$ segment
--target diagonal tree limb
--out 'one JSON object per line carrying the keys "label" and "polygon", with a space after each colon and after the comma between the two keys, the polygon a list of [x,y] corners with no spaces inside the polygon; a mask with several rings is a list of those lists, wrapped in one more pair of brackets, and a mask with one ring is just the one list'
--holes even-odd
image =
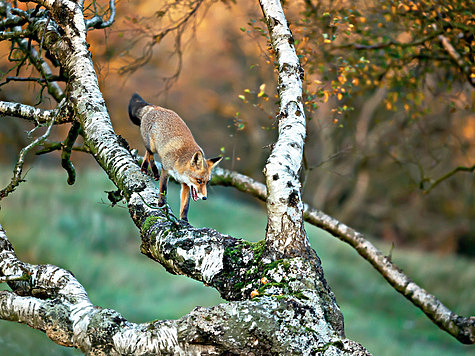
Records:
{"label": "diagonal tree limb", "polygon": [[[439,184],[459,172],[464,172],[473,173],[475,170],[475,164],[469,167],[463,166],[458,166],[452,170],[446,173],[440,177],[432,181],[429,187],[423,190],[424,194],[427,194]],[[423,182],[422,180],[421,185],[423,185],[424,181]]]}
{"label": "diagonal tree limb", "polygon": [[[390,285],[426,314],[436,325],[462,342],[468,344],[475,343],[475,316],[466,317],[457,315],[449,309],[435,297],[419,286],[403,273],[401,269],[379,250],[360,233],[318,210],[304,203],[304,218],[308,223],[327,231],[332,235],[351,246],[365,259],[387,280]],[[239,173],[220,168],[216,168],[210,184],[232,186],[241,191],[252,195],[265,202],[267,194],[265,185]]]}
{"label": "diagonal tree limb", "polygon": [[[448,38],[441,33],[437,37],[441,44],[443,49],[447,52],[451,59],[458,67],[466,77],[468,82],[475,88],[475,72],[468,62],[466,62],[462,56],[454,47]],[[433,23],[432,27],[437,31],[437,25]]]}

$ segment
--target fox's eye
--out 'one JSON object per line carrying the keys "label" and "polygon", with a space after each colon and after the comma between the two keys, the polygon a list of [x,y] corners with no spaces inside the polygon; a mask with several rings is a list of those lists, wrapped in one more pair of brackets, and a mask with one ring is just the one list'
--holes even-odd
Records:
{"label": "fox's eye", "polygon": [[196,179],[196,181],[198,184],[202,184],[203,182],[203,180],[201,179]]}

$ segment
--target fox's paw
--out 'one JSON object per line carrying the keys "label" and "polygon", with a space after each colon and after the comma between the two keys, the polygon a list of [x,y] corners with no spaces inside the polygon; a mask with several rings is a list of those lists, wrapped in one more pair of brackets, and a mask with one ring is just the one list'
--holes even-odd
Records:
{"label": "fox's paw", "polygon": [[158,181],[160,177],[158,170],[156,166],[153,166],[152,169],[152,176],[154,179],[154,180]]}

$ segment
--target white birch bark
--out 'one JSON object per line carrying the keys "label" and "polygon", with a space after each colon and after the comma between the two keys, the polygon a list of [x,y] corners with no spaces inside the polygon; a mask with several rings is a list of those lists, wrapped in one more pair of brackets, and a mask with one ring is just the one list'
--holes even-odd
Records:
{"label": "white birch bark", "polygon": [[306,255],[309,248],[308,240],[303,225],[303,208],[300,189],[299,172],[301,166],[306,128],[305,117],[302,102],[302,81],[303,71],[298,60],[293,43],[294,42],[279,0],[259,0],[269,31],[271,42],[277,58],[279,75],[278,90],[280,101],[280,111],[278,117],[278,138],[267,161],[264,171],[268,191],[266,204],[268,216],[266,241],[270,249],[280,256],[297,256]]}
{"label": "white birch bark", "polygon": [[71,115],[65,106],[60,109],[46,110],[23,104],[14,102],[10,102],[0,101],[0,118],[2,117],[11,116],[28,120],[32,121],[38,124],[44,124],[49,122],[54,119],[56,124],[68,123],[72,121]]}

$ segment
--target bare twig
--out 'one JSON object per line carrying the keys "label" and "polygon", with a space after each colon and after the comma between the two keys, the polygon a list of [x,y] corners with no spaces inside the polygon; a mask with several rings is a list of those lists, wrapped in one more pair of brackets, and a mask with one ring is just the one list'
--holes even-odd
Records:
{"label": "bare twig", "polygon": [[7,196],[9,193],[13,192],[16,187],[23,181],[22,176],[21,177],[25,158],[27,153],[36,146],[42,143],[50,134],[55,121],[56,116],[53,116],[49,123],[48,127],[45,133],[41,136],[36,139],[27,146],[23,148],[20,152],[16,165],[13,171],[13,176],[9,185],[0,191],[0,200]]}
{"label": "bare twig", "polygon": [[109,5],[109,18],[106,22],[103,18],[105,14],[101,16],[96,14],[94,17],[85,21],[87,29],[103,29],[111,26],[115,20],[116,9],[115,8],[115,0],[110,0]]}
{"label": "bare twig", "polygon": [[79,122],[75,121],[72,125],[65,141],[64,142],[63,150],[61,156],[61,165],[66,171],[68,175],[67,184],[71,185],[75,183],[76,175],[74,166],[72,163],[70,158],[73,146],[79,134],[80,126]]}
{"label": "bare twig", "polygon": [[[42,148],[35,153],[37,155],[47,154],[48,153],[59,150],[62,150],[64,146],[64,142],[48,142],[46,139],[46,142],[42,144]],[[75,151],[87,153],[91,153],[91,151],[87,146],[83,145],[73,145],[72,147],[72,151]]]}
{"label": "bare twig", "polygon": [[448,172],[432,182],[432,183],[428,188],[424,190],[424,194],[427,194],[439,184],[444,181],[456,174],[458,172],[474,172],[475,170],[475,165],[470,166],[472,167],[460,166],[459,166]]}
{"label": "bare twig", "polygon": [[5,81],[6,82],[1,83],[0,86],[2,86],[12,81],[23,82],[33,82],[42,83],[40,84],[46,83],[50,81],[64,81],[67,79],[61,76],[53,76],[46,79],[45,78],[29,77],[7,77]]}
{"label": "bare twig", "polygon": [[[152,58],[154,46],[159,43],[168,35],[173,32],[177,32],[177,36],[182,36],[181,35],[185,29],[191,18],[195,16],[200,8],[205,2],[204,0],[198,0],[190,2],[191,9],[178,20],[174,22],[174,26],[170,26],[159,32],[151,35],[147,34],[146,36],[150,36],[149,42],[145,46],[140,57],[136,58],[130,63],[120,68],[118,73],[123,74],[131,73],[146,64]],[[181,63],[181,48],[176,46],[176,54],[178,55],[178,59]],[[165,6],[165,10],[161,10],[161,17],[163,17],[169,7]],[[170,79],[166,79],[168,82],[178,76],[175,72]],[[180,38],[178,37],[176,44],[180,45]],[[179,63],[178,70],[178,74],[181,67]]]}

